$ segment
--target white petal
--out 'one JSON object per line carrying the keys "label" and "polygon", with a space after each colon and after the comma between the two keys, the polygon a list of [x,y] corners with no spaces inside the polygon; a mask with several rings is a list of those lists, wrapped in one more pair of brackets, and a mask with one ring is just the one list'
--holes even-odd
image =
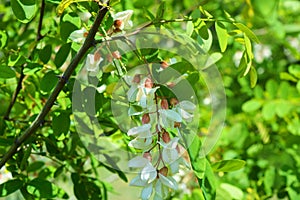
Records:
{"label": "white petal", "polygon": [[131,140],[128,145],[131,147],[133,147],[137,149],[145,149],[149,148],[152,143],[152,138],[136,138],[132,140]]}
{"label": "white petal", "polygon": [[180,115],[176,112],[172,110],[167,110],[161,109],[163,110],[159,110],[159,112],[163,113],[168,119],[173,121],[176,122],[182,122],[182,119]]}
{"label": "white petal", "polygon": [[155,180],[157,176],[157,172],[156,168],[153,167],[151,163],[149,163],[142,169],[141,174],[141,180],[146,181],[148,182],[146,183],[150,183]]}
{"label": "white petal", "polygon": [[129,185],[131,186],[135,186],[142,187],[146,186],[146,182],[142,181],[139,175],[135,177],[131,180],[131,181]]}
{"label": "white petal", "polygon": [[127,93],[127,97],[129,102],[133,102],[136,101],[136,97],[138,92],[138,89],[136,85],[132,85],[128,91]]}
{"label": "white petal", "polygon": [[162,184],[174,190],[177,190],[178,188],[177,182],[171,177],[166,177],[161,174],[159,174],[159,179],[161,180]]}
{"label": "white petal", "polygon": [[183,101],[182,101],[177,105],[182,109],[188,111],[193,111],[191,112],[195,111],[196,107],[197,106],[193,103],[189,101],[185,100]]}
{"label": "white petal", "polygon": [[128,165],[128,167],[138,168],[142,168],[147,165],[148,162],[149,164],[149,161],[145,158],[141,156],[137,156],[137,157],[132,158],[134,159],[129,160]]}
{"label": "white petal", "polygon": [[142,200],[146,200],[150,199],[150,198],[152,194],[153,189],[153,185],[151,184],[150,184],[144,188],[141,193],[141,196]]}
{"label": "white petal", "polygon": [[169,164],[177,160],[178,158],[178,153],[176,149],[163,149],[162,155],[163,157],[164,162],[168,163]]}
{"label": "white petal", "polygon": [[169,164],[172,174],[178,173],[179,171],[179,160],[175,160],[177,161],[170,163],[170,166]]}
{"label": "white petal", "polygon": [[127,133],[128,136],[135,136],[144,132],[149,132],[151,127],[151,125],[149,124],[144,124],[144,125],[136,127],[131,128]]}

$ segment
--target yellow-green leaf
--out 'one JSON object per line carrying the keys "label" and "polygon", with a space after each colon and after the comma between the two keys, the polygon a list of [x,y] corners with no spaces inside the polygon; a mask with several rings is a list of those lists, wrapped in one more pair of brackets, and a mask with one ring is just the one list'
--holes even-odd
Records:
{"label": "yellow-green leaf", "polygon": [[260,43],[258,38],[257,37],[248,27],[241,23],[234,23],[234,25],[246,34],[249,38],[257,43]]}
{"label": "yellow-green leaf", "polygon": [[215,25],[216,30],[219,44],[221,51],[222,52],[224,52],[225,51],[227,47],[228,37],[227,31],[223,23],[219,22],[216,22]]}
{"label": "yellow-green leaf", "polygon": [[252,66],[251,65],[250,72],[250,84],[251,88],[254,88],[257,82],[257,74],[256,69]]}
{"label": "yellow-green leaf", "polygon": [[62,0],[58,6],[56,10],[56,11],[58,15],[61,15],[63,12],[70,4],[79,2],[92,1],[90,0]]}

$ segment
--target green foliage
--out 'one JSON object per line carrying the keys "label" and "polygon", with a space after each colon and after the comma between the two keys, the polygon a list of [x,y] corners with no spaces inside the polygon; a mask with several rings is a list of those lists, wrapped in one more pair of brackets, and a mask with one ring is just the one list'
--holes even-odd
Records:
{"label": "green foliage", "polygon": [[[133,10],[133,30],[150,22],[156,28],[180,31],[199,44],[203,52],[208,54],[196,69],[186,60],[175,54],[162,49],[143,49],[143,41],[137,41],[137,51],[122,54],[121,59],[114,59],[114,63],[107,64],[108,57],[97,76],[89,76],[82,86],[74,84],[81,67],[86,61],[82,59],[70,79],[66,80],[61,75],[82,46],[81,42],[72,41],[69,36],[73,32],[84,28],[89,31],[94,21],[100,5],[105,6],[100,2],[85,0],[46,0],[41,29],[38,29],[40,19],[41,1],[31,0],[1,1],[0,12],[0,156],[3,157],[11,146],[18,143],[15,139],[23,134],[26,129],[32,124],[53,92],[57,83],[67,81],[64,87],[55,100],[54,105],[40,122],[38,131],[30,136],[6,164],[1,174],[0,196],[7,198],[21,195],[26,199],[114,199],[110,195],[123,192],[119,185],[111,183],[101,175],[114,175],[124,182],[128,182],[129,175],[121,170],[124,163],[122,151],[135,152],[128,144],[129,138],[119,126],[118,121],[111,109],[117,84],[130,69],[144,62],[157,63],[165,59],[171,63],[163,72],[152,72],[155,76],[170,80],[176,79],[169,72],[175,70],[185,77],[178,85],[185,81],[191,85],[199,99],[204,102],[212,97],[207,90],[201,70],[205,71],[216,65],[221,72],[227,97],[227,115],[224,130],[214,150],[207,155],[202,152],[203,136],[210,137],[208,128],[213,111],[208,104],[199,103],[200,122],[197,134],[185,132],[183,146],[187,148],[192,173],[187,172],[188,182],[183,176],[180,182],[191,192],[187,195],[182,191],[172,193],[170,199],[182,199],[186,200],[199,199],[299,199],[300,165],[299,148],[300,136],[300,87],[299,2],[290,0],[284,1],[273,0],[267,1],[207,1],[198,3],[194,1],[124,1],[116,0],[110,1],[110,12]],[[108,40],[114,35],[113,26],[113,14],[109,13],[104,18],[96,35],[97,43],[104,38]],[[135,104],[125,105],[120,97],[118,104],[129,108],[125,119],[136,121],[143,110],[141,106]],[[161,86],[159,96],[174,95],[167,86]],[[97,46],[94,42],[84,55],[95,51]],[[75,92],[81,92],[81,96],[73,105]],[[18,91],[11,110],[7,113],[16,91]],[[100,146],[91,146],[99,141]],[[11,177],[2,179],[8,173]],[[74,126],[79,123],[81,130]],[[170,117],[178,120],[178,115]],[[136,199],[135,195],[127,199]],[[191,50],[195,47],[185,46]],[[125,116],[121,111],[118,115]],[[95,136],[95,141],[89,136]]]}

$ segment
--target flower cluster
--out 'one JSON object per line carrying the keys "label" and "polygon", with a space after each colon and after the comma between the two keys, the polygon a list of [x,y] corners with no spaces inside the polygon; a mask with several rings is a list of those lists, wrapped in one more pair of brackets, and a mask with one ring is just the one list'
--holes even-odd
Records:
{"label": "flower cluster", "polygon": [[[182,124],[192,122],[193,114],[196,108],[195,104],[186,100],[180,101],[175,98],[169,98],[157,96],[161,86],[153,81],[151,74],[136,74],[133,76],[125,76],[124,79],[129,87],[127,94],[127,98],[131,105],[139,106],[143,110],[133,114],[140,116],[140,125],[139,125],[128,130],[127,134],[131,139],[128,145],[143,154],[133,158],[128,163],[129,168],[140,168],[138,175],[130,181],[130,185],[135,186],[142,187],[141,197],[143,200],[150,199],[152,194],[156,200],[168,198],[173,191],[178,190],[178,185],[176,181],[172,176],[178,173],[180,164],[186,164],[185,160],[181,157],[180,138],[179,130]],[[166,63],[160,64],[163,65],[162,70],[167,67]]]}

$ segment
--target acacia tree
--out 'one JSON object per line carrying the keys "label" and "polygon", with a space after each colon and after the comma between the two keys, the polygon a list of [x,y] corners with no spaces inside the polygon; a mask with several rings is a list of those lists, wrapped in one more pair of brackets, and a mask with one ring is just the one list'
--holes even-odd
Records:
{"label": "acacia tree", "polygon": [[[175,2],[160,2],[159,6],[143,4],[138,2],[130,3],[123,1],[29,1],[14,0],[4,3],[2,9],[6,11],[1,17],[2,25],[5,29],[1,31],[1,94],[0,99],[3,104],[1,108],[1,158],[0,166],[11,173],[11,179],[1,184],[1,195],[6,196],[19,190],[25,199],[43,198],[69,198],[69,194],[58,186],[63,182],[73,182],[73,194],[79,199],[108,199],[109,184],[99,178],[99,168],[103,168],[118,175],[121,180],[128,181],[127,175],[133,167],[139,169],[129,185],[141,187],[141,199],[163,199],[179,197],[189,199],[214,199],[218,195],[216,191],[221,186],[215,179],[214,172],[224,172],[237,170],[244,166],[245,162],[237,159],[227,160],[217,160],[213,163],[206,157],[218,138],[224,122],[225,106],[225,91],[216,64],[227,52],[229,46],[239,45],[243,51],[238,66],[238,72],[242,76],[249,76],[249,87],[254,87],[257,80],[256,71],[253,64],[252,42],[260,42],[251,30],[224,11],[213,15],[199,5],[193,8],[187,0],[182,5]],[[200,187],[191,196],[182,193],[178,185],[185,184],[183,177],[193,170],[192,182],[188,187],[192,188]],[[179,17],[167,12],[173,4],[177,10],[189,10]],[[233,196],[240,192],[229,187],[223,188],[223,195],[231,192]],[[143,8],[143,6],[154,6],[153,10]],[[126,9],[133,6],[134,10]]]}

